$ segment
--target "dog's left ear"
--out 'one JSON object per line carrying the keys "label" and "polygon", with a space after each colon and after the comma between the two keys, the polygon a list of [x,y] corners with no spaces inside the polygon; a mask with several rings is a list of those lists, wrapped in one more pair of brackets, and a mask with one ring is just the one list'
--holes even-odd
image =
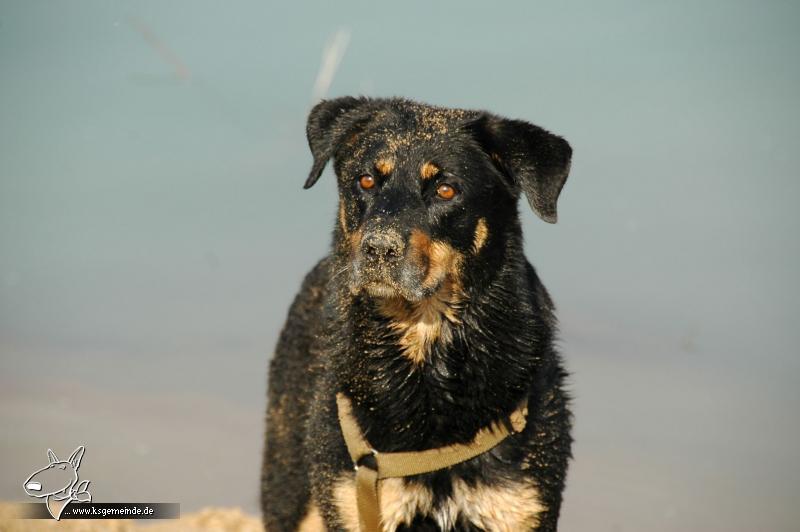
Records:
{"label": "dog's left ear", "polygon": [[309,113],[306,130],[308,142],[313,158],[312,168],[304,185],[306,190],[315,184],[321,175],[328,161],[335,153],[338,146],[348,134],[352,134],[359,126],[368,120],[367,105],[372,101],[368,98],[342,97],[330,100],[324,100],[317,104]]}
{"label": "dog's left ear", "polygon": [[526,121],[506,119],[485,113],[469,124],[474,136],[498,167],[512,179],[516,187],[522,188],[531,207],[542,220],[554,224],[557,220],[557,200],[569,173],[572,151],[568,141]]}

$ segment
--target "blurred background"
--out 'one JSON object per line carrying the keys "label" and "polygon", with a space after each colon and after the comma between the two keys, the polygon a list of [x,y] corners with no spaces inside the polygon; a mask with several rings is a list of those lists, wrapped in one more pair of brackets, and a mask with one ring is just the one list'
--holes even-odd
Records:
{"label": "blurred background", "polygon": [[800,519],[799,246],[800,86],[800,7],[796,2],[531,2],[490,6],[485,2],[324,3],[107,1],[0,3],[0,471],[0,499],[24,501],[22,481],[45,463],[47,447],[64,459],[79,443],[87,446],[81,469],[97,502],[181,502],[184,512],[208,505],[231,505],[256,513],[267,365],[289,304],[306,270],[327,252],[335,211],[335,186],[330,172],[309,192],[300,188],[311,163],[304,135],[306,113],[316,98],[352,94],[407,97],[447,106],[479,108],[534,122],[568,138],[574,149],[572,172],[561,198],[558,225],[546,225],[522,207],[527,253],[560,308],[561,346],[572,375],[576,438],[561,522],[564,531],[796,531]]}

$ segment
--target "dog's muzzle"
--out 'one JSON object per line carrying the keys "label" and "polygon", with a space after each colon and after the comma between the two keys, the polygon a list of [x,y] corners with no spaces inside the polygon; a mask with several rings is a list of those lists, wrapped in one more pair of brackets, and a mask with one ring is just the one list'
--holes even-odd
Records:
{"label": "dog's muzzle", "polygon": [[411,301],[417,301],[426,295],[422,287],[422,281],[424,277],[424,265],[410,258],[408,240],[393,229],[374,229],[366,232],[353,259],[352,278],[352,288],[354,292],[363,290],[374,297],[395,297],[399,296]]}

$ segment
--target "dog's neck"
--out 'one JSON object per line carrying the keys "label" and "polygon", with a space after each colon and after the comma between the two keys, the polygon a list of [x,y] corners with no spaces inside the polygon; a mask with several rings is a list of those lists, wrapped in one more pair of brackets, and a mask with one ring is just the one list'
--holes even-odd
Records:
{"label": "dog's neck", "polygon": [[472,272],[465,271],[463,283],[452,283],[431,300],[416,304],[395,300],[340,294],[346,322],[338,324],[337,349],[342,351],[335,371],[340,389],[353,398],[355,414],[371,444],[381,451],[416,450],[470,440],[478,430],[514,410],[533,385],[538,367],[547,356],[540,350],[549,348],[552,333],[552,311],[537,304],[535,275],[527,264],[519,246],[509,246],[492,279],[471,279]]}

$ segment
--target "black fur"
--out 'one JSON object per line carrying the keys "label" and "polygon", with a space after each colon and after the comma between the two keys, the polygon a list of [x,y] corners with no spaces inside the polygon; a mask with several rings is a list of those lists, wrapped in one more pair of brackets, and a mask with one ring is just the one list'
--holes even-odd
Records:
{"label": "black fur", "polygon": [[[295,530],[313,500],[330,530],[343,529],[332,494],[333,483],[353,469],[336,418],[335,393],[342,391],[352,398],[356,418],[369,442],[380,451],[419,450],[470,441],[478,430],[510,414],[526,396],[530,409],[526,429],[483,455],[448,469],[407,479],[431,488],[435,508],[452,495],[452,479],[461,478],[470,485],[490,486],[519,481],[534,484],[544,508],[535,531],[555,531],[571,446],[569,403],[563,388],[565,373],[553,345],[557,326],[551,299],[524,255],[516,201],[522,191],[541,219],[556,221],[556,201],[568,174],[571,151],[566,141],[526,122],[504,119],[485,112],[443,109],[399,99],[342,98],[319,103],[310,113],[307,131],[314,162],[305,188],[314,184],[332,156],[340,190],[341,213],[336,225],[331,253],[309,273],[290,311],[270,367],[267,428],[262,481],[262,503],[265,525],[269,531]],[[423,286],[434,259],[412,262],[410,243],[414,230],[445,244],[462,259],[456,273],[446,278],[460,286],[462,296],[449,305],[458,320],[446,323],[448,337],[432,342],[421,364],[403,354],[400,335],[381,306],[381,297],[393,297],[410,307],[423,303],[447,285]],[[388,264],[366,258],[363,246],[353,234],[396,234],[401,258]],[[440,530],[432,515],[416,515],[404,530]],[[393,169],[385,176],[375,171],[375,159],[388,153],[393,156]],[[440,173],[429,179],[420,179],[418,170],[424,162],[434,162]],[[459,192],[447,202],[436,195],[437,186],[446,182]],[[476,226],[482,218],[489,233],[476,251]],[[361,190],[357,180],[366,173],[377,180],[375,189]],[[474,531],[477,527],[460,516],[453,529]],[[364,288],[377,281],[390,296]]]}

